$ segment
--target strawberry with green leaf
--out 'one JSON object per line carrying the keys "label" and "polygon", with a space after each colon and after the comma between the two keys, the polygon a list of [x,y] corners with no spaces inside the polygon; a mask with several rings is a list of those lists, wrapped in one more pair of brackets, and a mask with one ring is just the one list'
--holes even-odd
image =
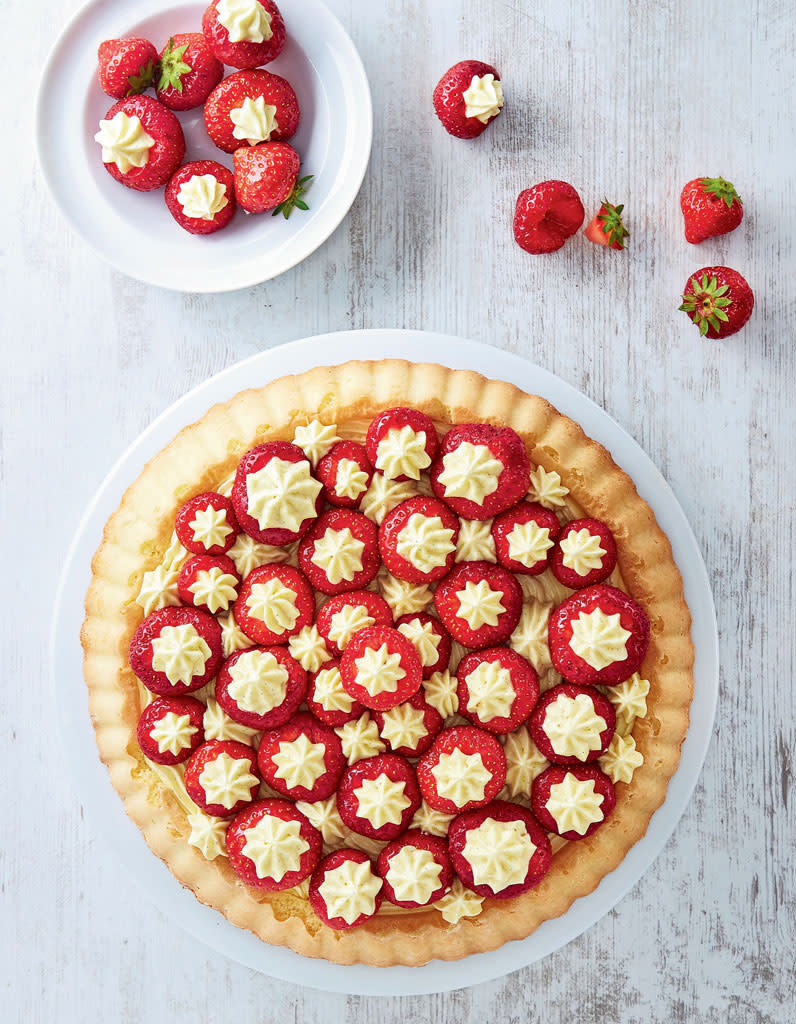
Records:
{"label": "strawberry with green leaf", "polygon": [[625,240],[629,237],[629,233],[625,227],[622,220],[623,204],[613,205],[604,199],[597,213],[583,232],[588,240],[596,244],[609,247],[618,250],[623,250],[626,246]]}
{"label": "strawberry with green leaf", "polygon": [[142,93],[153,84],[156,73],[158,57],[157,50],[151,42],[142,37],[131,37],[103,41],[98,47],[98,74],[101,87],[106,94],[116,99],[120,99]]}
{"label": "strawberry with green leaf", "polygon": [[252,146],[239,148],[233,155],[235,195],[241,208],[250,213],[273,211],[273,216],[281,212],[287,219],[294,208],[307,211],[308,207],[303,198],[307,183],[312,176],[306,176],[299,181],[300,158],[297,153],[289,144],[282,142],[267,142]]}
{"label": "strawberry with green leaf", "polygon": [[188,110],[202,105],[223,77],[223,64],[212,54],[202,33],[183,33],[172,36],[159,55],[159,79],[156,86],[157,99],[172,110]]}
{"label": "strawberry with green leaf", "polygon": [[741,222],[743,217],[742,201],[732,183],[721,177],[712,178],[702,177],[688,182],[682,190],[680,203],[685,223],[685,236],[687,241],[695,245],[709,238],[733,231]]}
{"label": "strawberry with green leaf", "polygon": [[713,339],[721,339],[732,335],[741,329],[750,318],[754,305],[754,295],[746,280],[736,271],[724,266],[704,267],[691,276],[685,288],[679,310],[686,312],[693,323],[699,327],[700,335]]}

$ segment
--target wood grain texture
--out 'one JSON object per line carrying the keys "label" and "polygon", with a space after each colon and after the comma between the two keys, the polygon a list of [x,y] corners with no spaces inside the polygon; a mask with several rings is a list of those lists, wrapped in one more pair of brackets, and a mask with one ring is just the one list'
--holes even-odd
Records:
{"label": "wood grain texture", "polygon": [[[0,800],[6,832],[1,845],[4,1020],[203,1020],[456,1023],[470,1021],[776,1022],[793,1020],[796,931],[796,802],[793,795],[795,732],[794,442],[796,437],[794,118],[796,15],[788,0],[566,3],[556,0],[329,1],[359,46],[372,82],[376,123],[372,164],[351,214],[323,248],[281,279],[227,296],[176,295],[141,285],[108,269],[73,235],[51,203],[35,165],[30,128],[38,67],[76,0],[39,5],[0,0],[4,25],[24,28],[26,43],[6,56],[13,88],[0,96],[6,134],[21,146],[0,168],[7,204],[2,270],[5,371],[0,378],[4,571],[10,601],[2,619],[5,680],[0,692]],[[722,680],[716,732],[693,803],[652,871],[609,915],[571,945],[517,975],[447,996],[383,1000],[322,995],[267,979],[198,947],[119,874],[88,826],[60,763],[46,673],[46,625],[62,555],[88,498],[120,452],[163,408],[208,375],[260,349],[316,332],[364,326],[419,327],[462,334],[526,355],[583,389],[636,436],[671,482],[698,536],[713,584],[721,632]],[[521,188],[550,176],[572,180],[590,213],[604,196],[627,204],[632,249],[625,255],[597,250],[577,236],[556,256],[529,258],[510,239],[514,199]],[[502,118],[474,144],[450,139],[430,114],[430,91],[445,67],[467,55],[495,62],[508,97]],[[706,344],[674,309],[689,272],[722,261],[743,272],[755,290],[758,308],[744,332],[726,343]],[[745,199],[745,222],[733,235],[691,248],[683,239],[677,197],[684,181],[703,173],[730,176]]]}

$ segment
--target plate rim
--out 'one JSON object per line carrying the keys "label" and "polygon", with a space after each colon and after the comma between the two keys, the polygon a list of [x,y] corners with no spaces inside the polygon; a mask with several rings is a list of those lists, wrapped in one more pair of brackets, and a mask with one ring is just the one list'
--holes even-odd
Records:
{"label": "plate rim", "polygon": [[[362,995],[430,994],[466,987],[524,968],[574,939],[612,909],[640,879],[662,851],[688,805],[711,740],[718,693],[718,633],[710,585],[701,552],[687,518],[665,478],[631,435],[586,395],[556,375],[506,350],[435,332],[373,329],[317,335],[264,350],[228,367],[194,387],[160,414],[123,452],[89,502],[69,548],[56,595],[51,627],[50,675],[61,728],[59,739],[78,794],[95,828],[154,903],[190,933],[214,949],[261,973],[316,989]],[[694,702],[680,765],[669,783],[666,799],[652,818],[646,835],[631,849],[617,869],[604,877],[593,893],[577,900],[566,914],[543,925],[529,937],[456,961],[436,961],[417,968],[347,966],[306,958],[283,947],[268,946],[197,901],[152,854],[134,823],[128,818],[96,751],[83,676],[78,624],[82,621],[83,598],[90,578],[90,561],[105,523],[129,483],[153,454],[211,405],[252,384],[252,370],[262,369],[261,383],[320,364],[314,353],[339,352],[340,359],[397,357],[474,369],[543,395],[609,450],[634,480],[672,542],[693,617],[692,634],[696,653]],[[84,742],[70,742],[77,730]],[[309,962],[314,966],[309,978],[304,973]]]}
{"label": "plate rim", "polygon": [[[79,30],[81,22],[110,6],[108,0],[84,0],[60,29],[45,58],[39,77],[34,105],[34,139],[38,168],[52,202],[67,225],[101,261],[125,276],[148,285],[183,294],[225,294],[256,286],[284,274],[309,257],[329,239],[348,214],[361,188],[370,163],[373,138],[373,104],[370,84],[362,58],[352,38],[336,15],[323,0],[304,0],[315,5],[336,29],[348,50],[345,61],[357,79],[357,108],[357,127],[353,135],[357,143],[353,173],[344,179],[337,192],[330,193],[329,198],[335,200],[334,212],[322,223],[320,235],[310,234],[305,245],[290,252],[280,269],[262,274],[253,263],[250,273],[233,283],[215,284],[210,278],[187,287],[176,282],[163,282],[144,264],[133,272],[111,252],[102,251],[81,224],[70,215],[56,185],[47,144],[47,87],[56,75],[57,64],[68,51],[70,37]],[[175,0],[176,5],[185,6],[198,0]],[[232,74],[236,69],[225,66],[225,74]],[[112,5],[128,0],[109,0]]]}

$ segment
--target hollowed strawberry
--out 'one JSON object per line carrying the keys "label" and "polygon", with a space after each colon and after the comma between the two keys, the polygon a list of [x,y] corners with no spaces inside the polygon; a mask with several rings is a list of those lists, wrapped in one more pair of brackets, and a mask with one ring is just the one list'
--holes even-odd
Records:
{"label": "hollowed strawberry", "polygon": [[208,814],[223,818],[231,817],[254,800],[259,790],[260,782],[254,748],[246,744],[233,741],[209,740],[195,750],[186,764],[184,778],[186,790],[194,803]]}
{"label": "hollowed strawberry", "polygon": [[530,733],[539,751],[554,764],[575,765],[596,761],[608,748],[615,732],[616,716],[612,703],[593,687],[562,683],[545,692],[534,710],[529,723]]}
{"label": "hollowed strawberry", "polygon": [[222,709],[235,721],[258,730],[275,728],[290,719],[304,700],[307,688],[307,674],[298,662],[290,656],[283,647],[250,647],[233,653],[224,663],[216,679],[215,696]]}
{"label": "hollowed strawberry", "polygon": [[512,732],[527,719],[539,699],[539,683],[537,673],[531,665],[516,652],[506,647],[496,647],[470,653],[461,660],[456,670],[459,713],[476,725],[498,735]]}
{"label": "hollowed strawberry", "polygon": [[215,618],[200,609],[185,607],[168,607],[153,612],[143,620],[132,637],[129,648],[129,664],[135,674],[150,691],[159,695],[180,696],[199,689],[215,677],[223,659],[220,627]]}
{"label": "hollowed strawberry", "polygon": [[379,568],[378,527],[369,519],[360,513],[347,509],[332,509],[323,513],[301,541],[298,551],[299,565],[313,586],[323,593],[332,595],[363,589],[374,579]]}
{"label": "hollowed strawberry", "polygon": [[522,608],[522,591],[515,577],[503,567],[486,562],[461,562],[438,584],[434,597],[434,604],[444,625],[453,638],[466,647],[481,648],[498,645],[506,641],[518,623]]}
{"label": "hollowed strawberry", "polygon": [[337,798],[337,807],[344,824],[354,832],[376,840],[392,840],[405,831],[420,804],[421,798],[414,769],[406,759],[396,754],[382,754],[360,760],[346,769],[340,781]]}
{"label": "hollowed strawberry", "polygon": [[392,841],[381,851],[377,863],[377,872],[384,881],[383,890],[385,898],[394,905],[408,909],[429,905],[441,898],[451,885],[454,875],[448,851],[448,842],[443,838],[427,834],[413,828]]}
{"label": "hollowed strawberry", "polygon": [[602,826],[612,813],[616,802],[615,788],[609,778],[596,765],[585,765],[569,767],[553,765],[536,777],[532,785],[532,806],[535,817],[544,828],[570,841],[575,841],[586,838]]}
{"label": "hollowed strawberry", "polygon": [[175,527],[180,544],[193,554],[223,555],[234,545],[240,530],[230,499],[214,492],[204,492],[193,497],[180,507],[176,516]]}
{"label": "hollowed strawberry", "polygon": [[378,530],[379,548],[383,562],[395,577],[413,583],[429,583],[440,579],[448,573],[454,564],[459,530],[459,519],[441,500],[424,496],[418,496],[402,502],[385,516]]}
{"label": "hollowed strawberry", "polygon": [[498,563],[515,573],[534,576],[544,572],[548,567],[550,556],[561,528],[559,521],[554,513],[540,504],[524,500],[509,510],[496,517],[492,526],[492,531]]}
{"label": "hollowed strawberry", "polygon": [[421,758],[417,766],[417,778],[423,798],[433,809],[448,814],[455,814],[485,805],[495,798],[504,785],[506,777],[506,758],[500,742],[489,732],[470,726],[455,726],[439,732],[428,752]]}
{"label": "hollowed strawberry", "polygon": [[610,576],[616,566],[617,558],[616,544],[612,533],[606,524],[599,520],[587,518],[570,521],[560,532],[550,556],[550,568],[558,581],[571,589],[577,589],[603,582]]}
{"label": "hollowed strawberry", "polygon": [[264,645],[285,644],[305,626],[312,623],[315,610],[315,598],[312,588],[301,571],[285,564],[265,564],[252,570],[241,585],[233,609],[235,620],[242,631],[256,643]]}
{"label": "hollowed strawberry", "polygon": [[322,838],[320,833],[296,807],[292,802],[277,797],[258,801],[235,816],[228,826],[226,834],[226,848],[231,867],[247,885],[269,891],[279,891],[292,888],[311,875],[320,860],[322,849]]}
{"label": "hollowed strawberry", "polygon": [[342,682],[347,692],[364,706],[376,710],[387,710],[401,704],[419,690],[422,679],[422,671],[419,657],[412,643],[394,628],[383,626],[374,626],[356,633],[345,648],[341,663]]}
{"label": "hollowed strawberry", "polygon": [[309,713],[299,712],[283,725],[265,732],[258,747],[258,766],[264,781],[282,795],[296,801],[312,802],[325,799],[335,791],[346,764],[340,740],[332,727],[321,722]]}
{"label": "hollowed strawberry", "polygon": [[365,446],[353,441],[338,441],[320,460],[315,473],[324,485],[324,496],[329,503],[338,507],[354,509],[359,507],[361,501],[370,484],[374,471],[367,454]]}
{"label": "hollowed strawberry", "polygon": [[161,765],[175,765],[186,761],[195,749],[204,742],[203,719],[206,705],[192,697],[162,697],[155,700],[146,707],[140,716],[137,727],[137,739],[143,753],[150,760]]}

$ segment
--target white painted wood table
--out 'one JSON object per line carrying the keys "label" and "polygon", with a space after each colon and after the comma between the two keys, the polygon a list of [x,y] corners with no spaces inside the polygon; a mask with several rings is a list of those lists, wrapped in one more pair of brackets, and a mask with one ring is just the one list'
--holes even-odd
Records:
{"label": "white painted wood table", "polygon": [[[325,247],[284,277],[248,291],[215,297],[173,294],[140,285],[108,269],[73,235],[51,203],[35,165],[31,139],[32,99],[42,59],[76,0],[35,5],[2,1],[5,38],[24,41],[7,49],[4,107],[3,411],[3,683],[0,694],[3,1021],[406,1021],[623,1021],[787,1022],[794,1019],[796,921],[794,851],[794,444],[796,440],[794,104],[796,13],[787,0],[536,2],[330,0],[359,47],[373,84],[375,137],[371,167],[352,212]],[[667,476],[696,530],[713,583],[721,632],[723,672],[716,732],[694,801],[652,871],[610,914],[573,944],[515,976],[449,995],[384,1001],[324,995],[270,980],[207,952],[152,907],[119,873],[88,825],[59,759],[45,663],[49,614],[63,554],[87,500],[124,447],[167,405],[209,374],[266,347],[318,332],[368,326],[419,327],[469,336],[526,355],[584,390],[633,433]],[[626,255],[599,250],[577,237],[553,257],[529,257],[510,238],[514,199],[521,188],[551,176],[571,180],[592,212],[603,196],[626,203],[632,244]],[[430,111],[430,90],[446,66],[468,55],[496,63],[508,95],[504,115],[472,145],[446,137]],[[723,344],[704,343],[675,306],[690,271],[724,261],[747,275],[758,297],[754,317],[743,333]],[[692,176],[721,173],[734,181],[745,199],[745,222],[729,237],[690,247],[682,237],[678,190]]]}

